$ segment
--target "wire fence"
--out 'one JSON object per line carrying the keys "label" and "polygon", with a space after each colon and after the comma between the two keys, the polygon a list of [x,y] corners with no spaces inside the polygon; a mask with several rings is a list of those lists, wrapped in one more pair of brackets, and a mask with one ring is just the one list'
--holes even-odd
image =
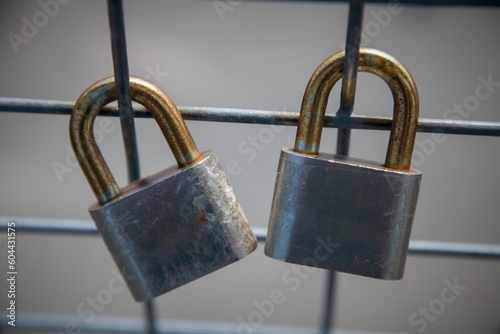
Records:
{"label": "wire fence", "polygon": [[[117,333],[237,333],[233,325],[225,323],[210,323],[157,320],[154,302],[150,301],[144,304],[144,319],[128,319],[117,317],[102,317],[89,324],[65,315],[58,314],[44,315],[26,313],[19,317],[16,327],[10,328],[4,322],[0,322],[0,332],[7,327],[11,330],[64,331],[68,321],[74,321],[82,332]],[[140,177],[136,138],[133,117],[144,118],[152,118],[142,107],[131,104],[126,41],[123,14],[123,5],[121,0],[107,0],[114,70],[117,87],[118,108],[106,107],[101,115],[120,117],[127,161],[129,181],[134,181]],[[360,42],[360,34],[363,16],[364,2],[388,2],[380,1],[351,1],[347,31],[345,66],[342,83],[341,98],[341,105],[336,115],[326,115],[324,127],[339,128],[337,150],[337,154],[348,155],[349,151],[351,129],[390,130],[391,118],[381,117],[351,116],[354,103]],[[299,112],[289,112],[225,108],[187,107],[178,107],[184,119],[218,122],[265,124],[296,126],[299,118]],[[409,249],[409,255],[469,258],[479,258],[500,260],[500,244],[486,244],[412,240]],[[98,233],[92,221],[17,217],[0,217],[1,228],[5,229],[9,221],[17,221],[17,230],[34,233],[66,234],[77,235],[97,235]],[[428,119],[420,118],[417,131],[476,136],[500,137],[500,122],[487,122],[441,119]],[[255,329],[254,333],[328,333],[335,327],[333,321],[336,272],[328,272],[322,304],[322,314],[318,329],[305,329],[274,326],[265,326]],[[62,101],[1,97],[0,102],[0,111],[25,113],[71,115],[74,101]],[[498,1],[407,0],[399,2],[431,6],[500,6]],[[262,228],[254,228],[254,233],[260,242],[265,241],[267,230]],[[336,331],[340,333],[348,333],[351,331]]]}

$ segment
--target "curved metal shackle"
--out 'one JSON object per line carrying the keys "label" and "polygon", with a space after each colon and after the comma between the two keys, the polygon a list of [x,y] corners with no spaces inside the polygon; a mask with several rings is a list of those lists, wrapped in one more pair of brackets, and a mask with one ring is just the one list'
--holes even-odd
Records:
{"label": "curved metal shackle", "polygon": [[[391,56],[381,51],[372,49],[360,49],[358,70],[375,74],[386,82],[392,92],[394,101],[394,107],[390,138],[384,167],[400,170],[409,170],[412,156],[418,121],[419,107],[418,91],[411,75],[405,67],[397,60]],[[308,84],[303,98],[294,151],[302,153],[314,155],[318,154],[327,103],[331,89],[342,76],[344,65],[345,52],[342,51],[326,59],[314,72]]]}
{"label": "curved metal shackle", "polygon": [[[94,122],[96,117],[104,106],[116,99],[116,87],[114,78],[110,77],[97,82],[85,90],[76,102],[70,120],[70,139],[77,159],[99,203],[103,204],[120,195],[120,190],[108,168],[96,143],[93,132]],[[131,98],[145,107],[152,115],[158,124],[171,149],[179,167],[187,166],[199,158],[200,154],[185,123],[175,105],[167,95],[156,85],[136,77],[130,77]]]}

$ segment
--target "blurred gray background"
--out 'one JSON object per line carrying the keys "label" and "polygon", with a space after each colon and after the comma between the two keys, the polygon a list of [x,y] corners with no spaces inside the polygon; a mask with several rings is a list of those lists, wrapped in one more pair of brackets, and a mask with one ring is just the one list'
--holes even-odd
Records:
{"label": "blurred gray background", "polygon": [[[346,4],[238,2],[222,2],[231,8],[218,13],[212,1],[147,1],[124,1],[130,73],[158,84],[179,105],[298,111],[307,82],[316,67],[330,55],[339,51],[345,42],[348,8]],[[432,8],[402,5],[392,14],[386,4],[365,6],[363,46],[384,50],[404,63],[416,80],[421,100],[421,117],[500,121],[499,10],[486,8]],[[409,257],[403,281],[389,282],[343,274],[339,275],[335,322],[337,328],[415,333],[500,333],[500,265],[494,261]],[[59,6],[57,12],[15,48],[9,39],[9,32],[22,36],[25,20],[42,19],[39,1],[2,1],[0,5],[0,96],[11,97],[75,100],[90,84],[113,73],[106,6],[103,0],[74,0]],[[498,174],[500,138],[449,135],[436,142],[430,134],[419,133],[412,165],[424,173],[412,239],[500,243],[498,208],[500,181]],[[0,216],[90,219],[86,210],[95,199],[79,167],[75,167],[69,155],[68,116],[0,113]],[[18,307],[21,312],[63,313],[93,322],[87,298],[104,298],[111,281],[117,292],[94,312],[97,317],[108,315],[141,316],[143,309],[113,277],[114,265],[100,238],[20,234],[18,238]],[[269,298],[275,288],[283,292],[286,300],[264,319],[264,325],[313,326],[318,325],[326,273],[318,270],[292,284],[283,279],[293,266],[264,257],[262,242],[255,253],[235,264],[156,299],[161,318],[241,323],[257,310],[255,305]],[[267,227],[280,148],[294,144],[295,127],[275,127],[269,140],[269,126],[187,121],[190,130],[200,150],[214,149],[224,167],[233,159],[240,166],[231,173],[231,182],[252,226]],[[174,159],[153,120],[136,120],[142,175],[147,175],[174,163]],[[359,74],[355,114],[388,116],[392,115],[392,98],[385,84],[373,75]],[[100,147],[120,186],[126,185],[126,169],[118,119],[112,119],[113,126],[104,133]],[[387,131],[353,131],[351,155],[383,162],[388,138]],[[426,321],[420,309],[438,306],[446,280],[468,287],[433,317]],[[333,153],[336,143],[336,129],[325,129],[320,150]],[[2,258],[0,289],[3,310],[6,303],[5,262]],[[333,114],[339,105],[339,83],[332,91],[328,112]],[[484,99],[475,99],[477,87],[488,77],[495,83],[488,89],[479,88]],[[265,138],[251,154],[250,137]],[[469,111],[453,112],[454,105],[468,104]],[[1,254],[6,254],[6,242],[0,238]],[[65,165],[64,173],[53,168]]]}

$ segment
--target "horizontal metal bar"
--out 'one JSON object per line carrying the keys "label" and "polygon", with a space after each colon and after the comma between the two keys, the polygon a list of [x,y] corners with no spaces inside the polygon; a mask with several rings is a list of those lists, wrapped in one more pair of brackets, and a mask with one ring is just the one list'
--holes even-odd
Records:
{"label": "horizontal metal bar", "polygon": [[[465,0],[398,0],[397,2],[402,4],[409,5],[414,5],[437,6],[485,6],[500,6],[499,1],[493,0],[480,0],[476,1],[472,0],[467,1]],[[392,1],[390,0],[363,0],[360,2],[369,3],[387,3]],[[340,2],[340,0],[319,0],[322,2]],[[394,0],[391,2],[395,2]]]}
{"label": "horizontal metal bar", "polygon": [[[402,4],[409,5],[441,6],[476,6],[480,7],[489,6],[500,6],[500,2],[496,0],[476,0],[478,1],[470,0],[398,0],[397,2]],[[345,3],[349,1],[344,0],[244,0],[248,2],[301,2],[334,3]],[[396,2],[393,0],[360,0],[360,2],[367,3],[381,3]]]}
{"label": "horizontal metal bar", "polygon": [[[118,316],[103,316],[97,317],[91,322],[86,322],[84,318],[65,314],[33,313],[24,312],[16,315],[16,327],[11,327],[3,318],[0,322],[0,329],[8,329],[9,332],[18,331],[34,330],[41,331],[56,331],[67,332],[67,328],[72,328],[71,332],[94,333],[113,333],[144,334],[144,319]],[[233,334],[242,333],[242,326],[246,326],[245,332],[250,333],[249,328],[251,329],[251,333],[257,334],[317,334],[317,329],[309,327],[293,327],[273,325],[268,325],[252,326],[248,324],[222,322],[218,322],[169,320],[159,320],[158,323],[157,333],[182,334],[218,334],[222,333]],[[386,332],[374,332],[343,330],[335,330],[335,334],[390,334]]]}
{"label": "horizontal metal bar", "polygon": [[[468,258],[466,257],[479,258],[500,259],[500,244],[467,243],[459,242],[429,241],[421,240],[411,240],[409,248],[409,254],[412,255]],[[98,233],[93,222],[89,220],[56,219],[44,218],[15,217],[0,216],[0,231],[5,231],[7,227],[7,222],[16,221],[15,229],[19,232],[49,233],[58,234],[85,235],[97,235]],[[254,227],[252,230],[259,242],[265,242],[267,233],[267,228],[262,228]]]}
{"label": "horizontal metal bar", "polygon": [[[397,2],[402,4],[409,5],[414,5],[437,6],[500,6],[499,1],[493,0],[480,0],[476,1],[470,0],[469,1],[465,0],[398,0]],[[392,0],[362,0],[359,2],[368,3],[387,3]],[[348,1],[336,0],[313,0],[319,2],[346,2]],[[290,0],[273,0],[274,1],[285,1],[289,2]],[[292,0],[290,1],[299,2],[304,0]],[[260,0],[258,1],[264,1]]]}
{"label": "horizontal metal bar", "polygon": [[461,257],[484,258],[495,258],[500,259],[500,245],[496,244],[485,244],[475,243],[453,242],[431,241],[419,240],[410,241],[410,255],[429,255],[446,257],[444,256]]}
{"label": "horizontal metal bar", "polygon": [[[244,109],[201,107],[184,106],[178,108],[184,118],[188,120],[240,123],[285,125],[294,126],[298,125],[299,112],[292,112]],[[462,135],[491,136],[500,136],[500,122],[490,122],[419,118],[418,132],[432,132]],[[36,99],[6,98],[0,98],[0,111],[9,112],[66,115],[71,115],[74,102],[63,101]],[[328,114],[325,118],[324,126],[334,128],[340,127],[354,129],[379,130],[390,130],[392,121],[390,117],[371,117],[354,115],[348,118]],[[153,118],[142,106],[134,103],[135,116],[139,118]],[[109,106],[103,109],[102,116],[119,117],[117,107]]]}
{"label": "horizontal metal bar", "polygon": [[98,235],[98,232],[93,221],[89,220],[71,219],[34,218],[28,217],[14,217],[0,216],[0,231],[6,230],[8,222],[15,222],[15,231],[20,232],[40,233],[59,234],[86,235]]}

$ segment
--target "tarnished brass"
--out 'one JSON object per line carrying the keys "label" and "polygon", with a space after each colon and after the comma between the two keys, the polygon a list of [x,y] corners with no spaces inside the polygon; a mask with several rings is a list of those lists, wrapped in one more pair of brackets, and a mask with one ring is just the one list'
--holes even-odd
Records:
{"label": "tarnished brass", "polygon": [[[94,138],[93,129],[95,119],[104,106],[116,99],[116,87],[113,76],[97,82],[85,90],[76,102],[70,120],[70,138],[78,161],[99,203],[104,203],[120,195],[120,191],[102,156]],[[182,118],[175,105],[167,95],[155,85],[136,77],[130,77],[131,98],[141,104],[151,113],[158,124],[171,149],[180,168],[199,160],[200,154]]]}
{"label": "tarnished brass", "polygon": [[177,164],[135,181],[119,189],[96,144],[92,131],[96,115],[105,105],[115,99],[116,87],[113,78],[108,78],[100,81],[88,88],[77,101],[70,122],[70,136],[76,156],[99,202],[90,206],[89,211],[106,245],[135,299],[139,302],[153,298],[237,261],[249,254],[256,248],[257,243],[243,211],[237,200],[227,177],[214,153],[210,151],[200,153],[175,105],[157,86],[137,78],[130,78],[132,100],[142,104],[153,116],[159,125],[175,157]]}
{"label": "tarnished brass", "polygon": [[402,64],[389,55],[377,50],[360,49],[359,70],[372,73],[382,78],[392,90],[394,101],[394,116],[385,164],[339,155],[318,152],[328,97],[333,86],[342,76],[345,52],[340,52],[330,57],[319,66],[310,79],[304,95],[294,149],[283,148],[281,152],[265,249],[265,254],[277,260],[376,278],[391,280],[401,279],[403,275],[422,174],[410,167],[418,119],[418,93],[412,77]]}
{"label": "tarnished brass", "polygon": [[[417,127],[419,112],[419,101],[417,88],[411,75],[403,65],[393,57],[381,51],[372,49],[360,49],[359,66],[359,71],[373,73],[385,81],[393,94],[394,103],[393,120],[386,159],[384,167],[400,170],[408,170],[410,167]],[[342,76],[345,52],[342,51],[326,59],[314,72],[308,84],[303,98],[294,151],[313,155],[318,155],[326,108],[330,92],[333,86]]]}

